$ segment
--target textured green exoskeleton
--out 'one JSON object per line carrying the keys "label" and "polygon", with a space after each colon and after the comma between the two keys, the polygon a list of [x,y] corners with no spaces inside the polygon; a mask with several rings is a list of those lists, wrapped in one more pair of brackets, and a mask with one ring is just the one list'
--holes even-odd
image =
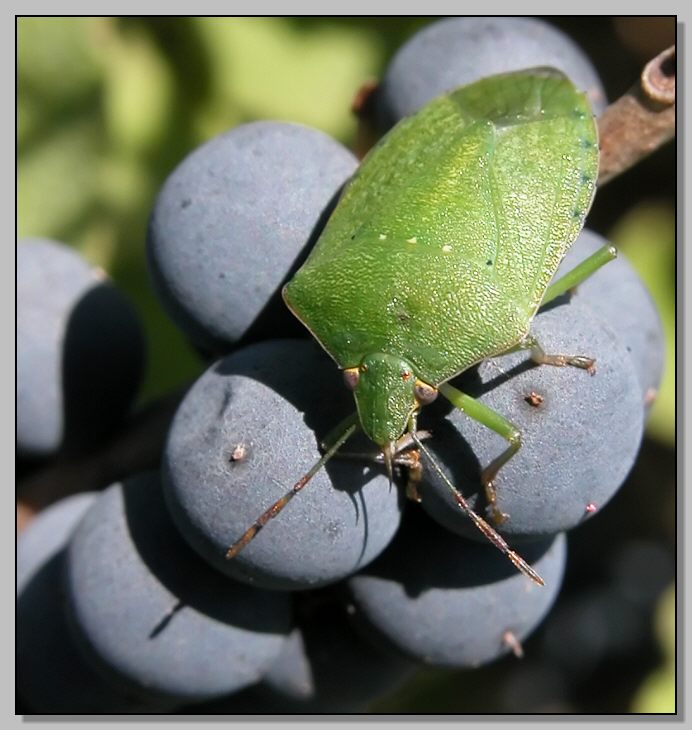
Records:
{"label": "textured green exoskeleton", "polygon": [[[531,321],[540,305],[565,290],[558,283],[548,287],[567,249],[579,233],[594,196],[598,171],[597,127],[585,96],[560,72],[546,67],[487,78],[438,98],[396,126],[371,150],[346,188],[309,258],[284,289],[284,300],[344,372],[346,383],[354,392],[360,427],[379,447],[389,470],[405,433],[429,457],[415,432],[415,414],[440,391],[455,405],[506,438],[510,445],[481,475],[497,522],[505,517],[496,507],[492,480],[501,466],[520,448],[520,433],[507,420],[445,382],[485,358],[519,348],[529,348],[536,362],[589,368],[594,361],[582,356],[546,355],[530,334]],[[525,572],[533,573],[485,521],[471,513],[472,520]],[[611,249],[581,266],[569,284],[586,277],[613,255]],[[462,510],[471,510],[450,484]]]}

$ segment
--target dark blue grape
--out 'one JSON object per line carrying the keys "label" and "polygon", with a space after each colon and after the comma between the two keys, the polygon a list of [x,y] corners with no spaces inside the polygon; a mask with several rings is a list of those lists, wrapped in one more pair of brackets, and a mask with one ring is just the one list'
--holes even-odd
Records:
{"label": "dark blue grape", "polygon": [[618,542],[609,543],[607,552],[598,555],[601,581],[593,580],[586,586],[573,591],[555,607],[543,637],[542,653],[550,664],[561,669],[571,684],[592,678],[602,663],[636,655],[637,645],[650,629],[653,611],[664,590],[674,582],[676,569],[674,557],[661,544],[651,540],[621,538]]}
{"label": "dark blue grape", "polygon": [[67,552],[66,589],[72,633],[94,665],[130,691],[145,698],[160,697],[176,701],[199,701],[233,692],[257,681],[279,654],[290,630],[290,606],[288,594],[262,592],[227,579],[201,561],[180,537],[165,508],[158,474],[152,471],[109,487],[88,511],[71,538]]}
{"label": "dark blue grape", "polygon": [[150,221],[148,240],[149,269],[157,292],[173,321],[199,346],[213,352],[225,353],[242,337],[258,339],[270,322],[272,334],[301,332],[279,297],[280,288],[312,244],[339,189],[356,169],[357,160],[347,149],[321,131],[294,124],[264,121],[239,126],[194,150],[169,176],[158,196]]}
{"label": "dark blue grape", "polygon": [[64,499],[40,513],[20,535],[17,542],[17,691],[30,712],[79,714],[165,711],[172,708],[172,704],[145,700],[128,694],[121,689],[111,685],[84,658],[70,635],[64,609],[62,578],[64,567],[64,547],[74,527],[96,498],[95,493],[85,493]]}
{"label": "dark blue grape", "polygon": [[548,612],[560,588],[565,564],[566,542],[564,535],[522,545],[521,554],[543,578],[546,586],[539,586],[523,575],[495,547],[467,540],[442,529],[418,510],[411,510],[396,538],[379,559],[348,580],[356,610],[355,619],[365,633],[426,664],[451,667],[478,667],[510,652],[533,631]]}
{"label": "dark blue grape", "polygon": [[392,691],[413,676],[415,669],[412,663],[390,652],[383,650],[361,636],[351,627],[344,609],[334,605],[328,605],[317,611],[313,611],[304,617],[299,628],[294,629],[281,654],[257,688],[258,695],[280,712],[352,712],[365,711],[370,703]]}
{"label": "dark blue grape", "polygon": [[108,433],[129,410],[141,380],[144,361],[144,343],[141,327],[134,311],[127,300],[107,279],[103,272],[90,266],[74,251],[59,243],[38,239],[21,240],[17,248],[17,448],[23,456],[41,457],[53,454],[60,448],[87,448]]}
{"label": "dark blue grape", "polygon": [[16,566],[16,590],[18,595],[37,571],[51,558],[62,550],[74,528],[97,496],[95,492],[87,492],[66,497],[40,512],[20,534],[17,543]]}
{"label": "dark blue grape", "polygon": [[352,627],[345,606],[334,598],[305,611],[304,605],[314,600],[313,592],[309,592],[296,598],[307,598],[306,602],[298,601],[298,612],[304,611],[282,652],[260,683],[246,691],[199,706],[198,711],[207,714],[241,713],[300,714],[365,712],[372,702],[392,692],[413,676],[417,668],[415,663],[386,648],[375,645]]}
{"label": "dark blue grape", "polygon": [[[655,305],[644,283],[624,255],[620,254],[617,258],[600,269],[578,287],[573,295],[575,300],[589,307],[622,341],[631,357],[642,388],[642,400],[648,407],[653,402],[663,374],[665,354],[665,344],[661,321]],[[590,230],[584,229],[568,252],[555,277],[557,279],[600,248],[609,242],[601,236]]]}
{"label": "dark blue grape", "polygon": [[[395,488],[389,488],[381,466],[364,460],[332,459],[275,519],[271,520],[242,552],[231,561],[224,558],[227,549],[320,458],[318,441],[354,410],[352,395],[343,384],[340,372],[327,355],[312,341],[276,340],[249,346],[214,364],[202,375],[187,394],[174,419],[165,449],[162,468],[167,502],[179,530],[207,561],[228,575],[259,586],[276,589],[309,589],[339,580],[371,561],[388,544],[400,522],[400,497]],[[365,447],[375,454],[377,450],[370,444]]]}
{"label": "dark blue grape", "polygon": [[608,101],[598,75],[585,53],[564,33],[542,20],[524,17],[458,17],[440,20],[427,26],[413,36],[398,51],[388,66],[376,97],[378,124],[382,130],[388,129],[399,120],[415,111],[440,94],[490,75],[539,66],[551,66],[563,71],[589,98],[595,113],[601,113]]}
{"label": "dark blue grape", "polygon": [[[576,301],[541,311],[532,324],[532,331],[548,354],[585,355],[596,358],[595,375],[575,367],[535,366],[525,351],[489,359],[454,382],[457,387],[504,416],[521,431],[522,448],[502,467],[495,481],[499,509],[510,517],[497,528],[507,537],[516,540],[546,536],[576,527],[605,505],[622,484],[636,458],[642,436],[644,412],[639,384],[632,360],[618,337],[583,305]],[[482,515],[487,504],[480,483],[480,471],[506,448],[507,442],[491,430],[444,403],[436,403],[423,411],[418,425],[434,432],[427,445],[436,458],[444,464],[451,480]],[[421,491],[424,509],[448,528],[472,538],[484,539],[468,518],[461,513],[447,489],[427,467]]]}

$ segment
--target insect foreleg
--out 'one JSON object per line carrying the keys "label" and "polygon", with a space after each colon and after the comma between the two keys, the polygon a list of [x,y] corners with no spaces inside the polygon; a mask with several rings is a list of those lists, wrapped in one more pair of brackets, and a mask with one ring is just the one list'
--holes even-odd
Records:
{"label": "insect foreleg", "polygon": [[497,504],[497,497],[493,482],[502,466],[518,451],[521,445],[521,434],[517,427],[498,413],[477,400],[448,384],[444,383],[439,386],[439,390],[454,406],[507,440],[509,445],[505,450],[488,464],[481,472],[481,482],[485,490],[492,519],[497,524],[504,522],[508,516],[500,510]]}

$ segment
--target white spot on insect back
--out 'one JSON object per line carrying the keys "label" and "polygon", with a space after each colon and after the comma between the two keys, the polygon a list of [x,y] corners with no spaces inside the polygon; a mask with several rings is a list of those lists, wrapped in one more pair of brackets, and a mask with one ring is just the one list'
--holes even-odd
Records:
{"label": "white spot on insect back", "polygon": [[452,246],[448,244],[446,244],[442,246],[442,251],[446,253],[451,252],[452,250]]}
{"label": "white spot on insect back", "polygon": [[385,235],[387,234],[381,233],[379,235],[379,240],[383,241],[386,240],[387,236]]}
{"label": "white spot on insect back", "polygon": [[405,242],[413,244],[417,243],[417,237],[413,236],[415,237],[412,237]]}

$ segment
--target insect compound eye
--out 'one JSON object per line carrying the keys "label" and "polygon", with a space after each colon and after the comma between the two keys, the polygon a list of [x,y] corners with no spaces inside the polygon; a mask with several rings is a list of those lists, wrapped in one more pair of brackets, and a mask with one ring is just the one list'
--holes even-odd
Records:
{"label": "insect compound eye", "polygon": [[414,396],[421,405],[426,405],[435,400],[438,394],[438,389],[420,380],[417,380],[414,387]]}
{"label": "insect compound eye", "polygon": [[349,368],[344,369],[343,374],[344,381],[347,387],[352,391],[356,389],[359,380],[360,374],[359,367]]}

